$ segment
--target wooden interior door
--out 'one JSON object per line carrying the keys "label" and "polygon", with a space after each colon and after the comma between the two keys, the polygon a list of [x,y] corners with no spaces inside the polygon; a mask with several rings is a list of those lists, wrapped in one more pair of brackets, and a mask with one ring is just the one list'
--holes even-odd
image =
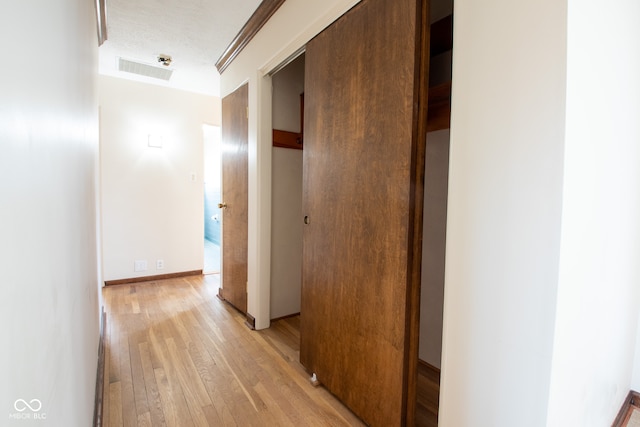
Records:
{"label": "wooden interior door", "polygon": [[415,406],[423,195],[423,177],[428,76],[428,7],[425,0],[364,0],[311,41],[306,47],[303,211],[306,216],[303,238],[303,276],[301,310],[301,362],[326,387],[367,423],[376,426],[413,425]]}
{"label": "wooden interior door", "polygon": [[247,261],[248,227],[248,122],[247,114],[248,102],[248,84],[246,84],[222,99],[222,127],[221,131],[222,143],[222,201],[221,205],[222,217],[222,276],[220,296],[245,314],[247,310]]}

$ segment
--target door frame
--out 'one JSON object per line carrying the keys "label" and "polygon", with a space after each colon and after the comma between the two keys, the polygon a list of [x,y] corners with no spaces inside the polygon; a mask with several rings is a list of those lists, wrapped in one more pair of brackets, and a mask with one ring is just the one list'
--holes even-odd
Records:
{"label": "door frame", "polygon": [[[248,224],[249,230],[248,253],[248,301],[247,312],[255,318],[255,329],[269,328],[270,322],[270,307],[271,193],[271,160],[272,121],[271,112],[272,99],[271,90],[271,74],[289,59],[295,57],[305,47],[306,43],[358,3],[361,0],[335,0],[329,10],[319,14],[311,13],[307,4],[291,2],[292,9],[301,8],[300,13],[307,17],[304,22],[291,38],[276,36],[278,46],[258,46],[252,42],[248,43],[236,60],[230,64],[220,78],[221,96],[226,96],[245,83],[249,83],[249,214]],[[275,26],[267,25],[261,29],[259,36],[270,37],[280,30]],[[282,8],[269,19],[277,22],[283,13]]]}

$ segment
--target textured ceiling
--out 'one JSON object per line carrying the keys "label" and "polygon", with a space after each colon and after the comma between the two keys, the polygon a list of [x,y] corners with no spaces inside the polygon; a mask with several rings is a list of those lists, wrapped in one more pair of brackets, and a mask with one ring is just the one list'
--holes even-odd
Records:
{"label": "textured ceiling", "polygon": [[[100,73],[125,78],[130,78],[191,91],[215,95],[219,95],[219,78],[214,64],[261,2],[261,0],[106,0],[107,14],[107,40],[100,48]],[[174,72],[170,82],[156,81],[131,74],[117,71],[117,56],[153,65],[159,65],[156,58],[160,54],[171,55],[173,60],[170,67]]]}

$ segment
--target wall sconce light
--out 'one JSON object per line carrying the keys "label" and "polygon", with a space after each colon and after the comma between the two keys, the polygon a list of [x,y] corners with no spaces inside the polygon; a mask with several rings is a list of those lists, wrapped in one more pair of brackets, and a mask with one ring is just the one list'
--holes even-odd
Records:
{"label": "wall sconce light", "polygon": [[163,141],[162,136],[158,135],[149,134],[148,137],[148,146],[151,147],[158,148],[162,148],[163,146]]}

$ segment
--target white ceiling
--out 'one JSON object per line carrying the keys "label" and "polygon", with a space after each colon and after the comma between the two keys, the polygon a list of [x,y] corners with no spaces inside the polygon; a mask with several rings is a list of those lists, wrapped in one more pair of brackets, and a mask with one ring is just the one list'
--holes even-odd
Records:
{"label": "white ceiling", "polygon": [[[261,0],[106,0],[107,18],[107,41],[99,48],[100,64],[100,73],[113,76],[152,83],[189,91],[219,96],[219,76],[215,67],[215,63],[261,2]],[[170,55],[173,60],[169,68],[175,70],[169,82],[118,71],[116,58],[120,57],[155,66],[162,66],[156,61],[159,54]]]}

